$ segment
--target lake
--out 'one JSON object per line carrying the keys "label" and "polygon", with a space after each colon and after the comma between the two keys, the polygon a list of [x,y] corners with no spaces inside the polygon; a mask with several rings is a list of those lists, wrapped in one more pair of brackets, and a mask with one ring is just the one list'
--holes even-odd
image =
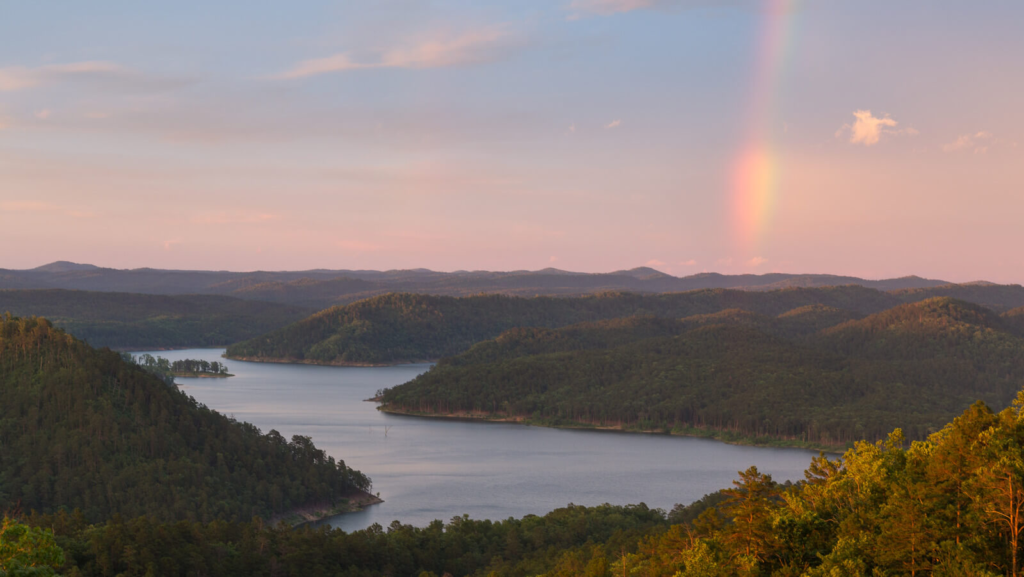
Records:
{"label": "lake", "polygon": [[[378,523],[385,527],[394,520],[419,526],[465,514],[477,519],[500,519],[545,513],[570,503],[585,505],[641,503],[668,510],[676,503],[688,503],[731,484],[738,471],[754,465],[779,481],[801,479],[814,451],[736,446],[702,439],[596,431],[563,430],[504,423],[469,422],[389,415],[378,412],[375,403],[364,401],[382,388],[406,382],[429,368],[426,364],[375,368],[360,368],[254,363],[226,360],[233,377],[225,379],[175,379],[183,390],[213,409],[259,427],[264,432],[275,429],[288,438],[295,434],[311,436],[317,447],[373,478],[373,489],[386,501],[363,511],[331,518],[328,523],[351,532]],[[222,348],[150,352],[172,360],[189,358],[224,361]]]}

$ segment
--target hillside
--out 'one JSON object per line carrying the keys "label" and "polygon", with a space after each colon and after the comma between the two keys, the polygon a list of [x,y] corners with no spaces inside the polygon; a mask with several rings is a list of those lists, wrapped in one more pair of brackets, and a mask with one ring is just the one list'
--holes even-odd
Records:
{"label": "hillside", "polygon": [[[387,294],[328,309],[286,327],[229,347],[228,356],[239,359],[322,364],[388,364],[436,359],[462,353],[475,343],[496,337],[504,331],[518,327],[556,328],[578,323],[638,315],[672,318],[692,317],[691,323],[709,323],[715,318],[701,319],[694,315],[754,313],[773,317],[785,313],[790,314],[774,323],[771,332],[782,336],[797,336],[897,306],[902,303],[921,301],[955,289],[947,286],[908,292],[883,292],[854,285],[818,288],[796,288],[767,291],[708,289],[683,293],[643,294],[613,292],[575,297],[540,297],[530,298],[484,295],[459,298],[409,294]],[[1000,304],[1000,311],[1015,301],[1016,288],[991,285],[966,289],[967,302]],[[1024,291],[1019,298],[1024,305]]]}
{"label": "hillside", "polygon": [[[356,577],[387,575],[521,577],[528,575],[558,577],[640,575],[648,577],[759,575],[853,576],[876,575],[988,576],[1021,574],[1021,524],[1016,518],[1024,485],[1019,469],[1024,423],[1020,413],[1024,395],[998,414],[980,402],[971,406],[930,437],[908,447],[899,428],[877,443],[858,442],[841,456],[811,458],[802,483],[780,483],[754,466],[738,473],[732,485],[667,513],[644,505],[587,507],[571,505],[545,515],[493,521],[458,516],[420,528],[396,522],[356,532],[271,526],[258,520],[207,523],[159,523],[150,518],[114,519],[91,526],[74,514],[34,515],[26,519],[30,528],[3,519],[1,531],[33,536],[15,555],[59,567],[64,574],[94,577],[121,575],[208,575],[248,577],[254,575],[324,575]],[[6,558],[0,550],[0,571]]]}
{"label": "hillside", "polygon": [[880,438],[899,425],[913,438],[920,440],[978,399],[1005,406],[1024,385],[1024,339],[1010,331],[1003,319],[983,307],[949,299],[938,298],[894,308],[811,333],[818,320],[813,314],[804,328],[794,328],[792,318],[808,315],[800,309],[774,318],[736,311],[672,321],[641,319],[582,325],[555,330],[515,329],[440,363],[411,382],[383,391],[382,410],[408,413],[506,418],[558,425],[584,425],[745,438],[749,440],[790,440],[823,445]]}
{"label": "hillside", "polygon": [[228,348],[228,358],[325,364],[386,364],[434,359],[461,353],[477,342],[496,337],[506,330],[517,327],[555,328],[577,323],[638,315],[679,318],[736,308],[773,316],[802,306],[819,305],[848,310],[853,314],[868,314],[894,306],[900,302],[890,295],[858,286],[812,289],[793,289],[765,292],[713,289],[681,293],[646,295],[630,293],[606,293],[575,298],[536,297],[528,298],[488,295],[461,298],[406,294],[389,294],[326,310],[294,324]]}
{"label": "hillside", "polygon": [[9,312],[16,316],[38,316],[47,318],[57,326],[95,347],[108,347],[124,349],[143,349],[224,346],[279,328],[307,316],[313,310],[295,306],[253,301],[214,295],[189,295],[175,296],[49,289],[45,290],[0,290],[0,313]]}
{"label": "hillside", "polygon": [[269,516],[312,503],[336,503],[354,491],[369,488],[369,478],[317,450],[309,438],[295,436],[289,442],[275,431],[264,434],[250,424],[237,422],[211,410],[107,350],[95,350],[42,319],[2,319],[0,327],[0,510],[52,512],[64,508],[81,510],[89,520],[103,520],[116,513],[130,517],[146,515],[159,520],[209,520]]}
{"label": "hillside", "polygon": [[1024,306],[1024,288],[1020,285],[997,285],[989,283],[969,283],[965,284],[950,284],[925,288],[921,287],[893,291],[893,295],[905,302],[914,302],[934,297],[948,297],[974,303],[996,311],[1001,312]]}

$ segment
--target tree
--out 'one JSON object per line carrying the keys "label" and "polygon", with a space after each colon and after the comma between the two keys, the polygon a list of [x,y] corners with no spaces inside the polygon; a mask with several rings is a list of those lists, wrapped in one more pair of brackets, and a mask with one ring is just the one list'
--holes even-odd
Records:
{"label": "tree", "polygon": [[57,546],[51,531],[27,526],[5,516],[0,523],[0,577],[19,577],[55,575],[54,569],[61,566],[65,562],[63,550]]}
{"label": "tree", "polygon": [[732,524],[725,528],[725,542],[733,548],[734,555],[740,555],[759,562],[765,561],[769,552],[773,538],[772,517],[773,510],[777,507],[780,493],[778,486],[769,475],[760,473],[757,468],[752,466],[745,471],[739,473],[741,479],[733,482],[735,488],[725,491],[728,498],[724,505],[725,514],[733,520]]}

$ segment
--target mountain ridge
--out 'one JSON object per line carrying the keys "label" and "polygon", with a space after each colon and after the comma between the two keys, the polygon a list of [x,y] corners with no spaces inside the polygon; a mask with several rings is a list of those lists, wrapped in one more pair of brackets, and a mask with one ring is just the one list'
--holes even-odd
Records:
{"label": "mountain ridge", "polygon": [[[796,287],[817,287],[853,284],[881,290],[930,288],[950,284],[946,281],[913,276],[874,280],[839,275],[791,273],[725,275],[718,273],[705,273],[676,277],[646,266],[604,273],[584,273],[548,268],[538,270],[437,272],[426,269],[384,270],[313,269],[302,271],[251,271],[245,272],[157,269],[153,268],[117,269],[59,261],[26,270],[0,269],[0,288],[37,289],[47,288],[152,294],[218,294],[321,308],[348,303],[388,292],[404,292],[453,296],[465,296],[482,293],[495,293],[525,296],[576,296],[611,290],[651,293],[681,292],[707,288],[727,288],[762,291]],[[253,288],[265,284],[262,291]]]}

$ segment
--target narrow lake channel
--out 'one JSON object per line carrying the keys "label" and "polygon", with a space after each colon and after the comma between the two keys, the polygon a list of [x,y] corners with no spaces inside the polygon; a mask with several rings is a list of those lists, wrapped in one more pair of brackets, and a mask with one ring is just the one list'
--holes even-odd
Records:
{"label": "narrow lake channel", "polygon": [[700,439],[594,431],[563,430],[498,423],[481,423],[386,415],[377,411],[374,403],[364,401],[381,388],[404,383],[429,368],[428,364],[377,368],[344,368],[225,361],[221,348],[149,352],[173,360],[189,358],[223,361],[235,377],[224,379],[176,379],[183,390],[214,410],[257,425],[264,433],[275,428],[284,436],[309,435],[319,448],[370,476],[384,503],[359,512],[330,518],[329,524],[347,530],[359,530],[378,522],[385,527],[394,520],[419,526],[465,514],[473,518],[494,520],[548,512],[569,503],[586,505],[643,503],[668,510],[676,503],[688,503],[730,484],[738,471],[754,465],[779,481],[801,479],[814,451],[736,446]]}

